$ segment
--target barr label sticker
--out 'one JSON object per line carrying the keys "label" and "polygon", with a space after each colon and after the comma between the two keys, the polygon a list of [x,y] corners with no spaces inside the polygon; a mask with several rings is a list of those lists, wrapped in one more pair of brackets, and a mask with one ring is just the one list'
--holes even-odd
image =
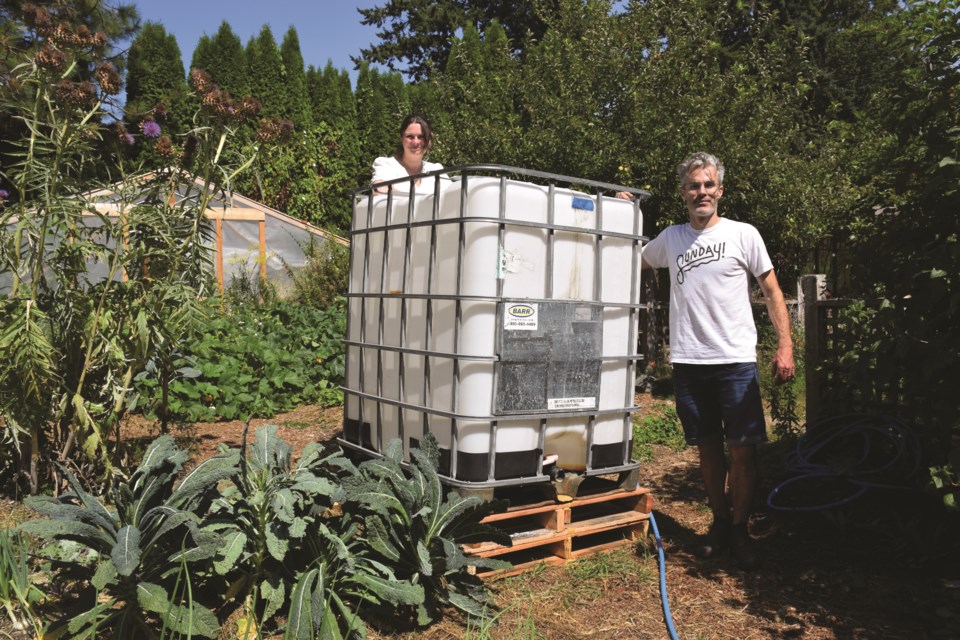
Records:
{"label": "barr label sticker", "polygon": [[538,305],[535,303],[515,303],[506,305],[504,317],[504,330],[518,330],[535,331],[538,327]]}
{"label": "barr label sticker", "polygon": [[596,407],[596,397],[570,397],[568,398],[551,398],[547,400],[548,410],[559,410],[592,409]]}

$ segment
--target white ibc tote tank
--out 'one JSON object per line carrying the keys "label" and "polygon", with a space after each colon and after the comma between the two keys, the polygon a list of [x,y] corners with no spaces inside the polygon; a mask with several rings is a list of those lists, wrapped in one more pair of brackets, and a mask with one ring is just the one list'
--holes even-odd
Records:
{"label": "white ibc tote tank", "polygon": [[[593,194],[567,187],[574,179],[507,167],[471,165],[429,174],[421,179],[434,186],[430,193],[413,193],[406,180],[384,193],[364,189],[355,199],[351,247],[343,445],[377,456],[394,437],[402,440],[406,457],[427,431],[437,438],[441,451],[441,475],[450,485],[489,486],[546,481],[551,466],[588,475],[627,471],[638,466],[630,458],[635,379],[642,219],[638,204],[614,198],[615,185],[575,181],[597,189]],[[514,177],[547,178],[547,187]]]}

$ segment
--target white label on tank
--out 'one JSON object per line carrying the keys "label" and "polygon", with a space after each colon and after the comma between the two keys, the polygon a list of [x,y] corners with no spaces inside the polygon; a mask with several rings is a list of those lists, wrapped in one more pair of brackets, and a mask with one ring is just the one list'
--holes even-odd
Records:
{"label": "white label on tank", "polygon": [[536,331],[538,328],[538,307],[537,303],[515,303],[506,305],[504,320],[504,330],[515,330]]}
{"label": "white label on tank", "polygon": [[596,397],[572,397],[570,398],[560,398],[548,399],[548,410],[561,410],[584,409],[591,409],[596,407]]}

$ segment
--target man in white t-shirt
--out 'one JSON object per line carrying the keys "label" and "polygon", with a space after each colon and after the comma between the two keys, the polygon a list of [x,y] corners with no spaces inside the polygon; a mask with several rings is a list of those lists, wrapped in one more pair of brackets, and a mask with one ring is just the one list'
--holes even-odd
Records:
{"label": "man in white t-shirt", "polygon": [[[755,277],[765,297],[767,308],[779,342],[773,361],[773,374],[779,382],[794,377],[793,347],[786,304],[763,241],[754,226],[719,217],[718,204],[723,194],[724,165],[714,156],[699,151],[679,164],[680,195],[689,212],[689,223],[669,227],[643,248],[642,268],[669,268],[671,286],[670,317],[670,355],[673,366],[677,409],[688,443],[698,445],[701,471],[714,520],[698,552],[704,557],[715,557],[729,546],[742,567],[750,570],[758,565],[758,555],[746,527],[756,487],[756,444],[767,440],[755,358],[757,337],[750,301],[750,280]],[[730,449],[729,468],[724,449],[724,440]],[[729,502],[725,490],[729,481]]]}

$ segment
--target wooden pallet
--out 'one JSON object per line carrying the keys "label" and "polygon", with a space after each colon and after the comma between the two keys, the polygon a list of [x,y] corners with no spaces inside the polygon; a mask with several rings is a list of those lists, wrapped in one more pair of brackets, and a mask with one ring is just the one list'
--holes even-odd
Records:
{"label": "wooden pallet", "polygon": [[482,578],[501,578],[522,573],[542,564],[550,565],[559,564],[590,554],[614,549],[631,543],[647,534],[653,498],[649,489],[640,487],[630,491],[616,490],[579,497],[565,503],[550,501],[512,506],[506,512],[489,515],[483,521],[497,526],[510,534],[514,546],[506,547],[492,543],[469,545],[464,548],[466,555],[486,558],[495,557],[513,562],[513,568],[497,571],[477,571]]}

